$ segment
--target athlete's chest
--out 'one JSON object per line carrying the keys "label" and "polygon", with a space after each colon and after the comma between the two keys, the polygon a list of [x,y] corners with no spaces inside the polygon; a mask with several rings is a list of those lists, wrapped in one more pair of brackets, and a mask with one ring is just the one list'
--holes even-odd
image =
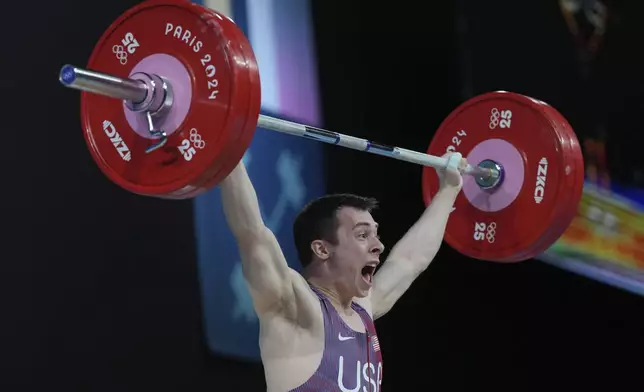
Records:
{"label": "athlete's chest", "polygon": [[356,355],[366,354],[377,358],[381,357],[380,348],[380,344],[374,322],[371,319],[366,313],[354,308],[355,311],[350,314],[330,313],[328,322],[332,325],[327,325],[325,329],[328,335],[325,340],[327,345],[335,346],[339,352],[356,353]]}
{"label": "athlete's chest", "polygon": [[340,391],[357,391],[374,392],[379,391],[382,382],[383,366],[382,356],[379,339],[374,325],[369,318],[363,316],[354,322],[360,323],[360,330],[347,318],[338,315],[338,319],[330,318],[330,328],[326,328],[324,364],[320,370],[332,374]]}
{"label": "athlete's chest", "polygon": [[382,357],[379,338],[375,330],[371,330],[367,329],[366,332],[358,332],[348,328],[338,328],[332,331],[327,331],[327,335],[325,338],[325,350],[336,356],[341,356],[346,360],[363,360],[363,362],[372,360],[381,361]]}
{"label": "athlete's chest", "polygon": [[380,390],[383,373],[383,363],[377,334],[358,333],[351,331],[339,331],[336,336],[327,336],[326,342],[325,355],[320,371],[329,374],[337,384],[339,391],[364,392],[375,392]]}

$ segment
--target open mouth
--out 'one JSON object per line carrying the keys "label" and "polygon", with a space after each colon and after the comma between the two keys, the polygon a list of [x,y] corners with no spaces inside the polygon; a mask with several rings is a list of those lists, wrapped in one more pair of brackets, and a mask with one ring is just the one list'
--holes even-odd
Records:
{"label": "open mouth", "polygon": [[371,264],[364,267],[363,268],[361,272],[362,274],[363,279],[369,284],[371,284],[373,280],[373,276],[375,272],[376,268],[375,264],[371,265]]}

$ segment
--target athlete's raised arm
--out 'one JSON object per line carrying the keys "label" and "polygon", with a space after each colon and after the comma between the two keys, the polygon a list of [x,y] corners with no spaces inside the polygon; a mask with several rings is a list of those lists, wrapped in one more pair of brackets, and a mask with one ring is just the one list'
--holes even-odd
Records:
{"label": "athlete's raised arm", "polygon": [[292,271],[289,267],[275,235],[263,222],[256,193],[244,165],[241,161],[234,170],[220,184],[223,207],[227,222],[237,242],[242,262],[242,270],[249,287],[256,311],[260,314],[290,301],[293,297],[292,276]]}

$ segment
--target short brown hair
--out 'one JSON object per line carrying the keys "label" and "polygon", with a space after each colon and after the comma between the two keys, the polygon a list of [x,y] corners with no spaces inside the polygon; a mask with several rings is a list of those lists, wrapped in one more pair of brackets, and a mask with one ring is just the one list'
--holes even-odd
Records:
{"label": "short brown hair", "polygon": [[338,240],[336,235],[339,224],[337,213],[342,207],[351,207],[359,210],[371,212],[378,206],[377,200],[373,198],[364,197],[351,194],[333,194],[318,198],[308,203],[297,216],[293,225],[293,231],[295,244],[299,259],[303,267],[308,266],[311,262],[313,257],[313,253],[311,249],[311,243],[316,240],[325,240],[335,244]]}

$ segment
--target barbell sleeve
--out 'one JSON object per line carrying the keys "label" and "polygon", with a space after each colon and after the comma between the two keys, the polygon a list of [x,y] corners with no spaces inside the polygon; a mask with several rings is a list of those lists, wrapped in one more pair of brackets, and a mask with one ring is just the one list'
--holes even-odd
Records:
{"label": "barbell sleeve", "polygon": [[126,78],[122,78],[80,68],[69,65],[62,66],[59,76],[59,81],[67,87],[110,97],[134,103],[139,103],[144,101],[148,94],[148,87],[143,81]]}
{"label": "barbell sleeve", "polygon": [[[447,159],[399,147],[390,146],[359,138],[264,115],[260,115],[258,119],[258,127],[291,135],[297,136],[361,151],[367,152],[438,169],[447,167],[448,163]],[[143,81],[127,78],[122,78],[80,68],[69,65],[65,65],[61,70],[59,78],[60,82],[67,87],[102,95],[134,103],[145,102],[150,90]],[[468,165],[462,173],[485,179],[497,180],[501,175],[500,171],[492,168]]]}

